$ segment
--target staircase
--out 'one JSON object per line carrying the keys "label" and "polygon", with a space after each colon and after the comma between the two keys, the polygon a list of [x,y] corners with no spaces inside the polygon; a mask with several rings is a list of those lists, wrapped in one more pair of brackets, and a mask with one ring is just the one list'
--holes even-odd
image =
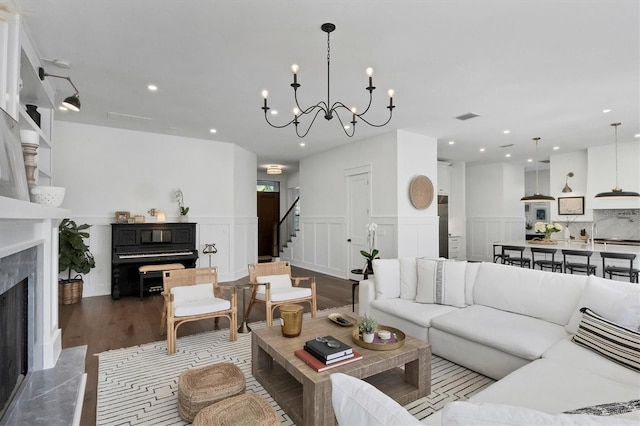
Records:
{"label": "staircase", "polygon": [[285,215],[278,225],[278,253],[281,258],[286,259],[290,259],[293,257],[292,248],[297,239],[297,234],[299,231],[299,197],[297,197],[290,207]]}

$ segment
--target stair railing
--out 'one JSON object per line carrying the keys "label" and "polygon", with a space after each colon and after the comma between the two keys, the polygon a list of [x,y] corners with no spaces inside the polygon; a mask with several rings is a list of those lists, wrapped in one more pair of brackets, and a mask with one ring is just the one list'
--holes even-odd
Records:
{"label": "stair railing", "polygon": [[296,235],[296,233],[299,229],[299,215],[297,211],[300,197],[297,197],[278,224],[278,253],[282,252],[287,243],[290,242],[292,237]]}

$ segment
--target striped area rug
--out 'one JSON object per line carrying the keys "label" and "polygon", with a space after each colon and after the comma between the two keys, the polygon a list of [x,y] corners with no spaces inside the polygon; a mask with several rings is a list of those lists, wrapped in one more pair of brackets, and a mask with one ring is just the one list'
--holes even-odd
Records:
{"label": "striped area rug", "polygon": [[[179,416],[177,409],[178,377],[181,372],[191,368],[222,362],[233,362],[245,373],[247,391],[262,394],[281,417],[281,425],[293,425],[292,421],[256,380],[251,375],[251,336],[239,334],[237,342],[230,342],[228,330],[220,330],[179,338],[177,342],[177,352],[171,356],[166,355],[166,340],[129,348],[108,351],[99,354],[97,413],[97,425],[187,425]],[[465,399],[489,385],[493,380],[433,355],[432,362],[432,383],[431,394],[404,407],[418,419],[422,420],[443,407],[447,402]],[[318,312],[319,317],[335,312],[351,313],[351,305]],[[264,322],[250,323],[252,330],[266,327]]]}

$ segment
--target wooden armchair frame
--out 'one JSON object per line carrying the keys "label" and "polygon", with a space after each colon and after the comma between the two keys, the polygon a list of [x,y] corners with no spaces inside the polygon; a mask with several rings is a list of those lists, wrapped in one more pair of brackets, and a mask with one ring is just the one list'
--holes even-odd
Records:
{"label": "wooden armchair frame", "polygon": [[[266,308],[266,320],[268,328],[273,325],[273,315],[276,308],[281,305],[293,303],[309,303],[311,308],[311,316],[315,318],[317,309],[316,302],[316,286],[315,277],[292,277],[291,272],[291,267],[289,261],[282,261],[278,262],[271,262],[248,264],[249,278],[249,282],[252,286],[251,299],[247,308],[244,318],[248,318],[254,303],[264,303]],[[279,301],[275,302],[271,301],[271,292],[270,283],[257,283],[257,277],[271,275],[289,275],[293,287],[299,287],[302,281],[310,281],[311,295],[307,297]],[[265,300],[263,301],[256,298],[257,291],[259,285],[265,285]]]}
{"label": "wooden armchair frame", "polygon": [[[216,322],[220,317],[224,317],[228,318],[230,323],[229,328],[230,340],[234,342],[237,338],[237,299],[235,287],[222,287],[218,285],[218,272],[217,267],[206,267],[202,268],[190,268],[179,270],[163,271],[163,285],[164,289],[162,293],[164,300],[164,305],[161,323],[161,332],[167,331],[167,351],[169,355],[175,353],[176,349],[176,340],[177,330],[179,326],[187,322],[195,321],[214,318]],[[215,297],[224,299],[225,293],[230,292],[230,299],[231,304],[229,309],[195,315],[174,317],[174,296],[171,292],[172,288],[206,283],[212,283]]]}

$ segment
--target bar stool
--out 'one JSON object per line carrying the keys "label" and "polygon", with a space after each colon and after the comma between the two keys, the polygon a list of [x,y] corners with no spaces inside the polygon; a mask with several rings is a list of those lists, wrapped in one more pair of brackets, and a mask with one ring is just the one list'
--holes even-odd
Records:
{"label": "bar stool", "polygon": [[[499,244],[493,244],[493,263],[498,263],[498,260],[499,262],[504,264],[504,255],[502,252],[502,246]],[[501,250],[498,252],[496,252],[496,248],[497,249]]]}
{"label": "bar stool", "polygon": [[[556,272],[558,269],[560,273],[563,269],[563,262],[559,261],[555,261],[556,249],[546,248],[531,247],[532,257],[533,269],[535,269],[536,265],[540,267],[540,270],[547,268],[551,269],[552,272]],[[537,253],[545,255],[545,258],[541,260],[535,260],[535,254]],[[546,257],[549,253],[551,256],[551,260],[547,260]]]}
{"label": "bar stool", "polygon": [[[606,278],[604,274],[608,273],[611,280],[613,276],[629,277],[631,283],[639,283],[639,278],[640,270],[633,268],[633,263],[636,255],[632,253],[609,253],[601,252],[600,254],[603,264],[603,278]],[[605,265],[607,259],[614,259],[629,260],[629,266],[628,268],[620,266],[610,265]]]}
{"label": "bar stool", "polygon": [[[574,250],[562,249],[563,256],[564,270],[565,274],[569,270],[571,274],[578,272],[585,273],[588,275],[595,275],[597,267],[590,264],[590,258],[594,252],[583,250]],[[567,260],[567,256],[573,256],[586,257],[586,263],[571,262]]]}
{"label": "bar stool", "polygon": [[[531,268],[531,259],[523,256],[523,253],[526,247],[518,246],[503,245],[502,248],[502,253],[503,263],[511,265],[519,265],[520,267],[524,267]],[[516,256],[510,255],[506,252],[516,252],[519,254]]]}

